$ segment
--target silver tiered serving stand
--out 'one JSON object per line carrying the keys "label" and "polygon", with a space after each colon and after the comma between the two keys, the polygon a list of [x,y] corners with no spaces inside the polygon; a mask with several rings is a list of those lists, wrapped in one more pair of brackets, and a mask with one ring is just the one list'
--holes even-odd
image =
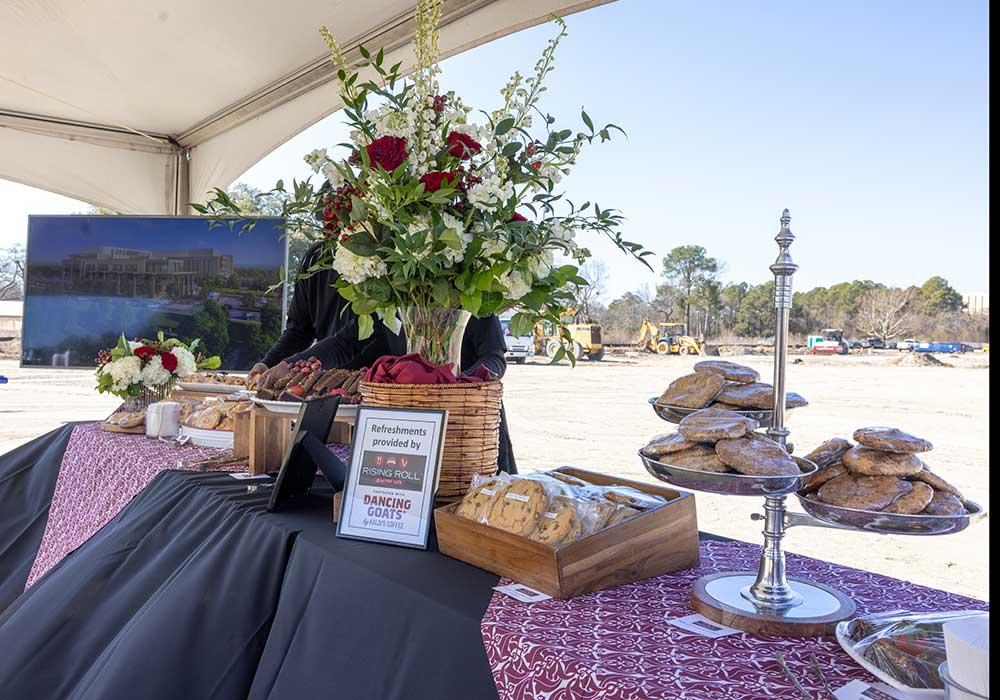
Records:
{"label": "silver tiered serving stand", "polygon": [[[763,521],[764,544],[757,571],[729,572],[701,577],[694,585],[691,604],[698,612],[722,624],[759,633],[786,636],[809,636],[831,634],[837,622],[851,617],[855,611],[854,601],[830,586],[787,575],[782,541],[788,528],[801,525],[894,534],[930,535],[959,532],[985,513],[976,503],[966,501],[967,514],[951,516],[908,515],[867,512],[825,504],[800,494],[799,499],[807,515],[786,512],[786,496],[800,490],[803,478],[816,471],[816,464],[794,456],[801,473],[797,476],[754,476],[730,473],[713,473],[679,467],[639,454],[650,474],[679,488],[726,495],[763,496],[765,513],[751,516],[754,521]],[[789,317],[792,304],[792,278],[797,269],[788,251],[793,240],[788,209],[782,211],[780,231],[775,238],[780,254],[770,269],[774,275],[775,341],[773,382],[774,402],[771,411],[737,411],[755,417],[774,441],[787,446],[785,391]],[[649,400],[659,417],[675,424],[691,411],[665,406],[653,399]]]}

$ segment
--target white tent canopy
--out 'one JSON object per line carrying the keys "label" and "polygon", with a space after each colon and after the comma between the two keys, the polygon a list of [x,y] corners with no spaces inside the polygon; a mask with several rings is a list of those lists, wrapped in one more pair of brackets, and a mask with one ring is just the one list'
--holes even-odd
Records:
{"label": "white tent canopy", "polygon": [[[416,0],[250,0],[173,0],[169,2],[114,0],[8,0],[0,3],[0,177],[126,213],[185,214],[190,201],[202,201],[213,187],[227,187],[246,169],[293,136],[340,108],[334,73],[317,28],[326,23],[352,60],[359,60],[357,46],[385,47],[390,64],[401,60],[405,71],[410,64]],[[446,57],[548,19],[552,13],[567,15],[610,0],[446,0],[442,16],[441,51]]]}

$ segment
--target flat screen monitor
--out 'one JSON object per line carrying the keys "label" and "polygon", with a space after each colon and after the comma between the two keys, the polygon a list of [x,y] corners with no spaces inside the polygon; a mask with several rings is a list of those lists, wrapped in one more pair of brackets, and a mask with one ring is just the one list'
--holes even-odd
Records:
{"label": "flat screen monitor", "polygon": [[122,333],[128,338],[153,338],[158,330],[187,342],[200,337],[208,353],[222,357],[222,369],[246,370],[263,355],[280,334],[285,319],[284,289],[275,289],[286,266],[287,243],[280,218],[265,218],[248,228],[241,219],[222,221],[205,217],[67,215],[69,216],[29,216],[22,337],[22,366],[92,368],[99,350],[114,346]]}

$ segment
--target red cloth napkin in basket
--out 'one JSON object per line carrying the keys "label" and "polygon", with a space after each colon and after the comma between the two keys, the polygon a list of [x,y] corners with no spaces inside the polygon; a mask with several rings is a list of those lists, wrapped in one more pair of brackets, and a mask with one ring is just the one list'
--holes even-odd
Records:
{"label": "red cloth napkin in basket", "polygon": [[365,375],[365,381],[372,382],[400,384],[452,384],[462,382],[484,382],[493,379],[488,369],[481,365],[469,372],[455,377],[452,371],[452,364],[435,365],[418,354],[408,354],[401,356],[382,356],[374,362]]}

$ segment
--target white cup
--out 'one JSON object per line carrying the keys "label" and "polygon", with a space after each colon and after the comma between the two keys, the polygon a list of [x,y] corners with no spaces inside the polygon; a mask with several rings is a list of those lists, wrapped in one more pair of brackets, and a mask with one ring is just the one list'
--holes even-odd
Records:
{"label": "white cup", "polygon": [[146,436],[155,438],[164,437],[175,437],[179,432],[179,415],[180,407],[179,403],[166,401],[152,404],[148,406],[146,414]]}

